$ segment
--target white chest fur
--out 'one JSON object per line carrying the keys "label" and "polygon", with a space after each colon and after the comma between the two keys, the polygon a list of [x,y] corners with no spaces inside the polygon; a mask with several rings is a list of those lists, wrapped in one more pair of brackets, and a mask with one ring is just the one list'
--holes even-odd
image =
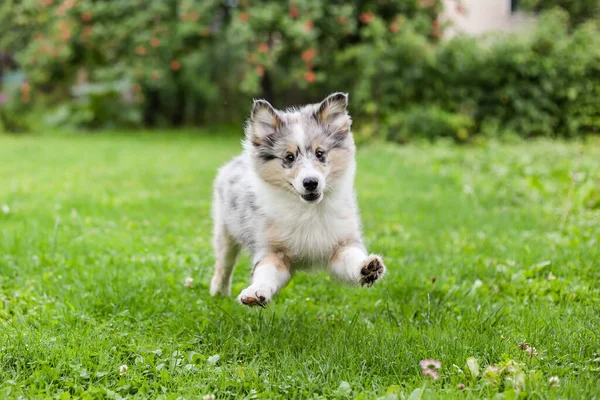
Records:
{"label": "white chest fur", "polygon": [[334,249],[340,242],[356,235],[358,226],[351,189],[344,197],[339,194],[327,196],[318,204],[306,204],[286,193],[279,193],[264,187],[269,193],[263,196],[264,209],[271,224],[273,224],[278,236],[277,240],[283,243],[289,256],[301,267],[308,267],[325,262],[330,258]]}

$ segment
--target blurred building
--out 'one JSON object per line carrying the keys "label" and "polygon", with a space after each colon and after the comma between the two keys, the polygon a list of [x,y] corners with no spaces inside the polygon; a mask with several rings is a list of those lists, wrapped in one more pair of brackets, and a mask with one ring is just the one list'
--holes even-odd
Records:
{"label": "blurred building", "polygon": [[443,0],[444,5],[443,20],[451,22],[451,26],[445,30],[445,36],[449,38],[461,33],[473,35],[479,35],[490,32],[511,32],[526,29],[532,26],[536,16],[517,11],[518,0]]}

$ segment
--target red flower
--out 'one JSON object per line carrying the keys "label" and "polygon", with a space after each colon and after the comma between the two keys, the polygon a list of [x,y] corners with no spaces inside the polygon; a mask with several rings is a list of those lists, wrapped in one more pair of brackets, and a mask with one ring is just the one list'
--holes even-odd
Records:
{"label": "red flower", "polygon": [[360,21],[365,24],[369,23],[370,22],[374,19],[375,15],[371,12],[365,12],[360,15]]}
{"label": "red flower", "polygon": [[456,7],[456,12],[461,15],[464,15],[466,11],[465,7],[461,4],[459,2]]}
{"label": "red flower", "polygon": [[313,29],[314,25],[313,21],[309,20],[307,20],[304,24],[304,29],[306,32],[310,32]]}
{"label": "red flower", "polygon": [[81,16],[81,20],[85,22],[89,22],[92,18],[92,14],[89,12],[83,12]]}
{"label": "red flower", "polygon": [[239,17],[240,21],[244,22],[248,21],[249,17],[248,13],[244,12],[240,13],[238,17]]}
{"label": "red flower", "polygon": [[269,45],[267,43],[263,42],[258,45],[258,51],[262,53],[267,53],[269,50]]}
{"label": "red flower", "polygon": [[255,68],[255,70],[258,76],[263,76],[265,72],[265,70],[263,66],[257,65]]}
{"label": "red flower", "polygon": [[295,5],[290,6],[289,15],[293,18],[298,18],[300,14],[298,7]]}
{"label": "red flower", "polygon": [[317,54],[317,50],[315,48],[311,48],[306,50],[302,53],[302,59],[307,63],[311,61],[316,55]]}
{"label": "red flower", "polygon": [[181,69],[181,63],[177,60],[172,60],[170,64],[170,66],[173,71],[177,71]]}
{"label": "red flower", "polygon": [[137,55],[142,56],[146,55],[147,51],[146,51],[145,47],[141,46],[137,46],[135,51]]}
{"label": "red flower", "polygon": [[400,23],[397,21],[396,21],[392,23],[389,28],[392,33],[397,33],[400,29]]}
{"label": "red flower", "polygon": [[310,83],[314,83],[316,79],[316,74],[312,71],[308,71],[304,73],[304,77],[306,81]]}
{"label": "red flower", "polygon": [[152,37],[150,42],[152,47],[156,47],[160,46],[161,41],[160,40],[160,39],[156,37]]}

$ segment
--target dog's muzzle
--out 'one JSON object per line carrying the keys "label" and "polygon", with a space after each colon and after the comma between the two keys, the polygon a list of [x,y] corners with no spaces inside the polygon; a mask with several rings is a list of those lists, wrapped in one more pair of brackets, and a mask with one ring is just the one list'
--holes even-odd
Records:
{"label": "dog's muzzle", "polygon": [[312,192],[301,196],[302,199],[308,202],[312,202],[316,201],[321,197],[321,193],[317,192]]}

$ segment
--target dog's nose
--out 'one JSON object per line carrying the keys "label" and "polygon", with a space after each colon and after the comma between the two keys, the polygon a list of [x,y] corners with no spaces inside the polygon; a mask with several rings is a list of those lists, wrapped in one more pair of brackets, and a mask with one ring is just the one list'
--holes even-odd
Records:
{"label": "dog's nose", "polygon": [[318,180],[314,178],[305,178],[303,181],[303,185],[306,190],[313,191],[317,188],[318,184]]}

